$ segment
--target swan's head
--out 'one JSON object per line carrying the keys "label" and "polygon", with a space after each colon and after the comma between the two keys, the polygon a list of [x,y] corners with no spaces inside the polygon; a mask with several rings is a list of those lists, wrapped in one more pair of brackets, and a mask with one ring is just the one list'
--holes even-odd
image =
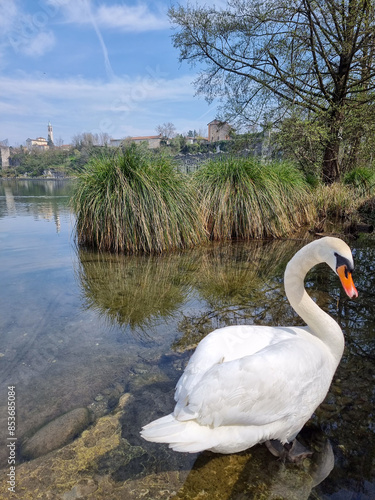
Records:
{"label": "swan's head", "polygon": [[324,255],[324,259],[331,268],[339,277],[342,285],[347,295],[351,298],[359,296],[353,281],[352,274],[354,267],[352,253],[348,245],[340,239],[331,237],[326,237],[319,240],[322,251]]}

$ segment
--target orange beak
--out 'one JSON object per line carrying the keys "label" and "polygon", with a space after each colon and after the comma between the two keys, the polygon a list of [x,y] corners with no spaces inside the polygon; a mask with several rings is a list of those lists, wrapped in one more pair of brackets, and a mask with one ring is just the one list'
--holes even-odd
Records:
{"label": "orange beak", "polygon": [[358,293],[355,286],[353,281],[351,272],[347,269],[346,265],[342,265],[337,268],[337,273],[339,277],[343,287],[346,293],[350,298],[357,297],[358,297]]}

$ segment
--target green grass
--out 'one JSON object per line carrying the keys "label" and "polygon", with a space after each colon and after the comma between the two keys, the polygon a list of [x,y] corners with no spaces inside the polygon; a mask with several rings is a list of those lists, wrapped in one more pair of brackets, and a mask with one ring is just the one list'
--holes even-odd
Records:
{"label": "green grass", "polygon": [[343,181],[345,185],[351,186],[356,188],[364,194],[369,194],[374,192],[375,184],[375,172],[372,168],[360,167],[356,167],[350,171],[345,174]]}
{"label": "green grass", "polygon": [[80,245],[117,252],[134,253],[142,252],[149,253],[160,253],[180,248],[189,247],[199,243],[205,236],[198,210],[198,205],[195,191],[184,175],[178,172],[170,158],[151,154],[140,147],[133,145],[124,150],[118,150],[106,156],[92,159],[85,170],[79,177],[72,201],[73,208],[76,213],[76,237]]}
{"label": "green grass", "polygon": [[265,164],[254,158],[236,158],[232,157],[208,162],[194,174],[194,181],[201,194],[201,207],[206,231],[213,240],[238,239],[249,239],[269,237],[277,238],[289,234],[308,222],[310,217],[307,202],[309,195],[309,188],[301,172],[290,163],[280,162]]}

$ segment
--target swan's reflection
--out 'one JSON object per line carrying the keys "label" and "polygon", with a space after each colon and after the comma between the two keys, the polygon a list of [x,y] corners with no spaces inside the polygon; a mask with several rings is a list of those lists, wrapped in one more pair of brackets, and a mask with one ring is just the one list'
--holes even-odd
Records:
{"label": "swan's reflection", "polygon": [[299,466],[277,460],[270,456],[264,446],[258,446],[248,452],[232,455],[219,455],[204,453],[198,457],[184,484],[175,496],[176,500],[197,499],[217,500],[242,499],[264,499],[307,500],[313,488],[322,482],[330,473],[334,466],[334,456],[331,444],[320,431],[314,431],[309,438],[309,444],[314,450],[312,457]]}

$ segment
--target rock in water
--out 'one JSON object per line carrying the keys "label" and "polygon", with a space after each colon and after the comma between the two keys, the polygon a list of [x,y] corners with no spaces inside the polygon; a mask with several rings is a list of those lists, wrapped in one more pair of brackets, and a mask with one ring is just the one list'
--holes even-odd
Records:
{"label": "rock in water", "polygon": [[66,413],[58,417],[45,425],[41,428],[31,437],[24,442],[21,448],[21,457],[28,459],[33,459],[46,454],[69,443],[87,427],[90,421],[88,408],[77,408]]}

